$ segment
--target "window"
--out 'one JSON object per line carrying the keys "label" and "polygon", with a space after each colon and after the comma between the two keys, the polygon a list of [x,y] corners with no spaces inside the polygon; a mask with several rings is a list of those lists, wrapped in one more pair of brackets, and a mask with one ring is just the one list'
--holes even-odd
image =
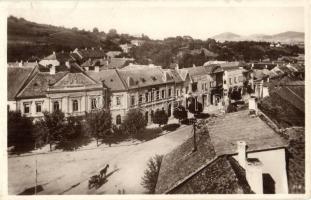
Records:
{"label": "window", "polygon": [[171,88],[169,88],[168,91],[168,97],[171,97]]}
{"label": "window", "polygon": [[189,87],[187,85],[186,90],[186,94],[188,94]]}
{"label": "window", "polygon": [[203,92],[204,90],[204,86],[203,82],[201,86],[202,90]]}
{"label": "window", "polygon": [[197,91],[198,87],[198,83],[192,83],[192,91],[195,92]]}
{"label": "window", "polygon": [[53,104],[53,110],[54,112],[59,110],[60,106],[59,108],[59,102],[57,101],[56,100]]}
{"label": "window", "polygon": [[122,97],[118,96],[116,98],[116,104],[117,106],[121,105],[121,98]]}
{"label": "window", "polygon": [[135,96],[131,96],[131,106],[134,106],[135,104]]}
{"label": "window", "polygon": [[92,110],[97,109],[97,99],[96,98],[92,98],[91,101],[91,108]]}
{"label": "window", "polygon": [[36,105],[36,111],[37,113],[41,113],[42,111],[42,103],[41,102],[37,102]]}
{"label": "window", "polygon": [[159,100],[160,97],[160,93],[158,89],[156,92],[156,100]]}
{"label": "window", "polygon": [[232,79],[230,77],[229,79],[229,85],[233,84],[232,83]]}
{"label": "window", "polygon": [[73,111],[78,111],[78,100],[73,100],[72,104],[73,108]]}
{"label": "window", "polygon": [[140,105],[142,102],[143,97],[140,93],[139,97],[139,101],[138,99]]}
{"label": "window", "polygon": [[121,117],[122,116],[118,115],[116,117],[116,123],[117,125],[121,124]]}
{"label": "window", "polygon": [[165,90],[162,90],[162,99],[166,98],[165,97]]}
{"label": "window", "polygon": [[179,89],[176,90],[176,95],[179,96],[180,94],[179,93]]}
{"label": "window", "polygon": [[148,92],[146,93],[145,94],[145,102],[149,102],[149,96]]}
{"label": "window", "polygon": [[151,92],[151,101],[155,100],[154,99],[154,92]]}
{"label": "window", "polygon": [[239,76],[239,78],[238,76],[239,82],[243,82],[243,76]]}
{"label": "window", "polygon": [[224,80],[224,84],[226,84],[226,80]]}
{"label": "window", "polygon": [[237,77],[234,77],[234,83],[237,83]]}
{"label": "window", "polygon": [[30,113],[30,104],[29,103],[25,103],[24,106],[24,113],[26,114]]}

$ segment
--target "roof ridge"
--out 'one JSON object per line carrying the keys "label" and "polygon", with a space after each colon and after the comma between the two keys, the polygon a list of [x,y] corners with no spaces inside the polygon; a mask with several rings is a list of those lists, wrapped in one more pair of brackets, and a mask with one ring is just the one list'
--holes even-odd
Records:
{"label": "roof ridge", "polygon": [[38,65],[34,67],[27,78],[24,80],[19,89],[14,96],[15,99],[25,88],[29,83],[35,76],[36,75],[39,73],[38,69]]}
{"label": "roof ridge", "polygon": [[125,83],[125,82],[121,77],[117,69],[113,69],[115,70],[118,77],[121,81],[126,90],[128,90],[128,87]]}

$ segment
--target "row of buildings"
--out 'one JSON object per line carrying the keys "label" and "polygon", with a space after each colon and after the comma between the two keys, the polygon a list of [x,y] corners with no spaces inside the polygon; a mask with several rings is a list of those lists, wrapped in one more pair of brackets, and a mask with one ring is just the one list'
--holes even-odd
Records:
{"label": "row of buildings", "polygon": [[[164,109],[170,117],[174,108],[180,104],[185,104],[185,99],[190,95],[194,96],[203,104],[204,108],[208,106],[218,104],[221,100],[228,99],[230,91],[237,90],[241,92],[243,88],[243,84],[248,77],[247,72],[239,62],[208,63],[204,65],[181,69],[177,65],[170,69],[164,69],[160,66],[150,65],[137,65],[126,61],[134,61],[124,57],[121,64],[112,64],[113,57],[108,58],[106,53],[101,49],[76,49],[70,53],[61,52],[52,54],[35,63],[8,63],[8,109],[13,110],[19,110],[23,115],[35,118],[42,117],[44,111],[52,112],[59,109],[67,116],[82,116],[93,110],[110,107],[114,124],[120,124],[129,109],[136,108],[141,108],[147,121],[151,124],[154,111],[158,109]],[[108,102],[108,91],[111,98]]]}

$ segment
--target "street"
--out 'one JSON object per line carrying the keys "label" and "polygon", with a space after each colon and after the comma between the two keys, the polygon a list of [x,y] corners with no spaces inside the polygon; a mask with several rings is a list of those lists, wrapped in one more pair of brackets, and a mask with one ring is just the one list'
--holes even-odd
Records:
{"label": "street", "polygon": [[[37,157],[37,168],[38,172],[37,183],[43,187],[43,190],[37,194],[116,194],[120,193],[133,194],[140,194],[146,191],[141,185],[141,179],[147,166],[148,160],[156,154],[166,154],[190,137],[192,128],[191,126],[188,126],[179,128],[175,131],[146,142],[140,144],[105,148],[100,146],[99,148],[88,150],[69,152],[54,153],[21,157],[13,157],[8,159],[9,194],[18,194],[27,189],[35,186],[35,161]],[[98,189],[88,189],[88,183],[89,177],[98,173],[108,163],[110,166],[107,172],[107,181]]]}

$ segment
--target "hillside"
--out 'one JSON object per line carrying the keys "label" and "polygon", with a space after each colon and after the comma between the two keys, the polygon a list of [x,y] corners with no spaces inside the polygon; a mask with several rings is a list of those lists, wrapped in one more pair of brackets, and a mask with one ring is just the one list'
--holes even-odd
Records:
{"label": "hillside", "polygon": [[105,39],[107,34],[103,33],[96,33],[82,30],[59,27],[31,22],[26,20],[22,18],[18,18],[11,16],[7,20],[8,42],[8,61],[25,60],[32,56],[36,56],[40,58],[50,54],[53,51],[59,51],[63,50],[68,51],[78,48],[91,47],[102,46],[108,49],[114,49],[118,48],[118,44],[108,43]]}
{"label": "hillside", "polygon": [[246,36],[243,36],[232,33],[227,32],[216,35],[212,38],[221,42],[226,41],[261,41],[272,42],[291,43],[299,43],[304,41],[304,33],[300,32],[289,31],[285,32],[272,35],[260,34],[254,34]]}

